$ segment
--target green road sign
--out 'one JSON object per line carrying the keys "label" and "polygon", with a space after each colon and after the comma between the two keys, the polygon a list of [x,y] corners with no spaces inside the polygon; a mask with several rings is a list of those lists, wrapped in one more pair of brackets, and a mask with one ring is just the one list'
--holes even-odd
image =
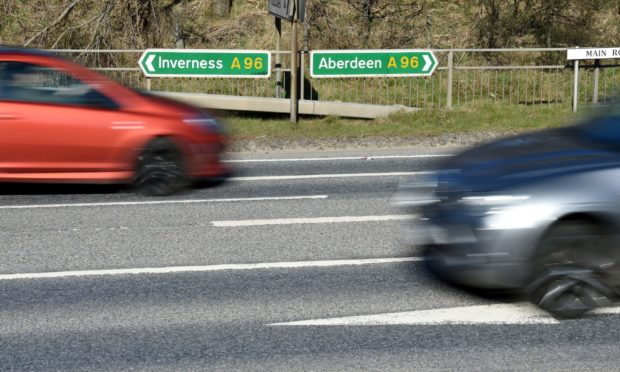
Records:
{"label": "green road sign", "polygon": [[145,76],[150,77],[213,77],[268,78],[271,73],[271,55],[269,51],[244,50],[194,50],[172,49],[148,49],[142,55],[139,61],[139,65]]}
{"label": "green road sign", "polygon": [[320,50],[311,52],[311,77],[316,78],[368,77],[381,76],[403,77],[408,76],[431,76],[438,66],[438,61],[432,51],[428,50]]}

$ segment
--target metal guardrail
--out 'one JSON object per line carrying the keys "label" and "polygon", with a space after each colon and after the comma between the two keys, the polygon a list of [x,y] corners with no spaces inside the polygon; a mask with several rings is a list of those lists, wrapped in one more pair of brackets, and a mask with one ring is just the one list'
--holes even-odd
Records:
{"label": "metal guardrail", "polygon": [[[562,105],[571,106],[572,102],[574,77],[573,64],[566,61],[566,48],[525,48],[519,49],[434,49],[441,65],[432,77],[426,78],[381,77],[365,78],[314,79],[309,76],[309,52],[301,52],[300,67],[300,100],[321,101],[379,105],[400,105],[415,108],[429,109],[489,103],[535,106],[540,105]],[[51,51],[97,70],[126,85],[165,92],[186,93],[200,93],[249,97],[286,98],[290,87],[290,52],[278,51],[281,67],[273,66],[274,74],[268,79],[145,78],[136,64],[143,50],[60,50]],[[579,77],[579,102],[607,101],[620,86],[620,66],[611,61],[605,61],[599,65],[581,63]]]}

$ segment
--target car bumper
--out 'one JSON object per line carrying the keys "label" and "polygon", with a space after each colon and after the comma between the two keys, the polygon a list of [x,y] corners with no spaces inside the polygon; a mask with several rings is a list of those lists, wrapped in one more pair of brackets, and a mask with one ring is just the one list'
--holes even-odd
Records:
{"label": "car bumper", "polygon": [[457,225],[441,226],[427,221],[423,221],[415,225],[418,244],[424,246],[424,254],[427,265],[436,275],[445,280],[456,284],[483,289],[517,289],[523,287],[528,277],[528,260],[521,253],[521,247],[514,248],[521,241],[530,239],[515,240],[519,235],[528,234],[523,231],[484,231],[476,230],[465,224]]}
{"label": "car bumper", "polygon": [[217,141],[219,142],[193,144],[191,147],[191,153],[192,157],[190,169],[190,177],[194,180],[199,181],[225,177],[231,175],[233,170],[222,162],[222,156],[224,153],[226,147],[223,141]]}

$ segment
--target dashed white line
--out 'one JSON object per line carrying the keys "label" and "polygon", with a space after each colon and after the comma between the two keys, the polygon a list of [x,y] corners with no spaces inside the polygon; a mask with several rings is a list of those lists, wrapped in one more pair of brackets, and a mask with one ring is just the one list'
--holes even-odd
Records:
{"label": "dashed white line", "polygon": [[255,226],[278,225],[309,224],[345,223],[362,222],[400,221],[411,220],[416,218],[410,215],[376,215],[374,216],[350,216],[328,217],[302,218],[267,219],[241,220],[213,221],[212,225],[216,227],[242,227]]}
{"label": "dashed white line", "polygon": [[362,156],[340,157],[310,158],[285,158],[263,159],[235,159],[223,160],[227,163],[264,163],[287,162],[311,162],[332,161],[336,161],[377,160],[402,159],[431,158],[453,156],[448,154],[421,154],[419,155],[405,155],[383,156]]}
{"label": "dashed white line", "polygon": [[435,172],[425,171],[418,172],[393,172],[371,173],[334,174],[323,174],[301,175],[264,176],[234,177],[229,180],[234,181],[266,181],[289,180],[314,179],[343,178],[353,178],[360,177],[358,178],[371,177],[392,177],[407,176],[428,174],[432,174]]}
{"label": "dashed white line", "polygon": [[[468,306],[382,314],[308,320],[268,324],[272,326],[366,326],[389,325],[443,325],[506,324],[521,325],[532,324],[560,324],[561,322],[542,310],[529,303],[516,303],[514,304],[499,304]],[[607,315],[620,313],[620,307],[598,308],[588,314],[592,315]]]}
{"label": "dashed white line", "polygon": [[160,205],[175,204],[219,203],[230,202],[276,201],[295,200],[306,200],[327,199],[328,195],[311,195],[307,196],[292,196],[270,197],[240,198],[205,199],[170,200],[148,201],[124,202],[107,202],[85,203],[50,204],[24,205],[18,205],[0,206],[0,210],[32,209],[55,208],[97,207],[118,206]]}
{"label": "dashed white line", "polygon": [[358,266],[382,264],[390,264],[414,262],[420,262],[424,260],[422,257],[397,257],[395,258],[357,259],[343,260],[307,261],[243,264],[228,264],[197,266],[185,266],[150,268],[136,268],[104,270],[62,271],[61,272],[27,273],[10,274],[0,275],[0,281],[17,280],[47,279],[52,278],[84,277],[103,276],[134,275],[189,273],[202,272],[236,271],[253,270],[286,269],[309,268],[353,266]]}

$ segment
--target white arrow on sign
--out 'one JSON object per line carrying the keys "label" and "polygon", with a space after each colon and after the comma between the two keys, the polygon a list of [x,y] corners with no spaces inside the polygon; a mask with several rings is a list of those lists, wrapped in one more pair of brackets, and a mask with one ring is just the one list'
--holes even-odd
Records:
{"label": "white arrow on sign", "polygon": [[423,69],[423,72],[428,72],[432,66],[433,62],[432,61],[428,55],[423,55],[423,58],[425,62],[425,65]]}
{"label": "white arrow on sign", "polygon": [[149,72],[154,72],[155,70],[155,69],[152,63],[156,56],[153,54],[146,59],[145,63],[146,67]]}

